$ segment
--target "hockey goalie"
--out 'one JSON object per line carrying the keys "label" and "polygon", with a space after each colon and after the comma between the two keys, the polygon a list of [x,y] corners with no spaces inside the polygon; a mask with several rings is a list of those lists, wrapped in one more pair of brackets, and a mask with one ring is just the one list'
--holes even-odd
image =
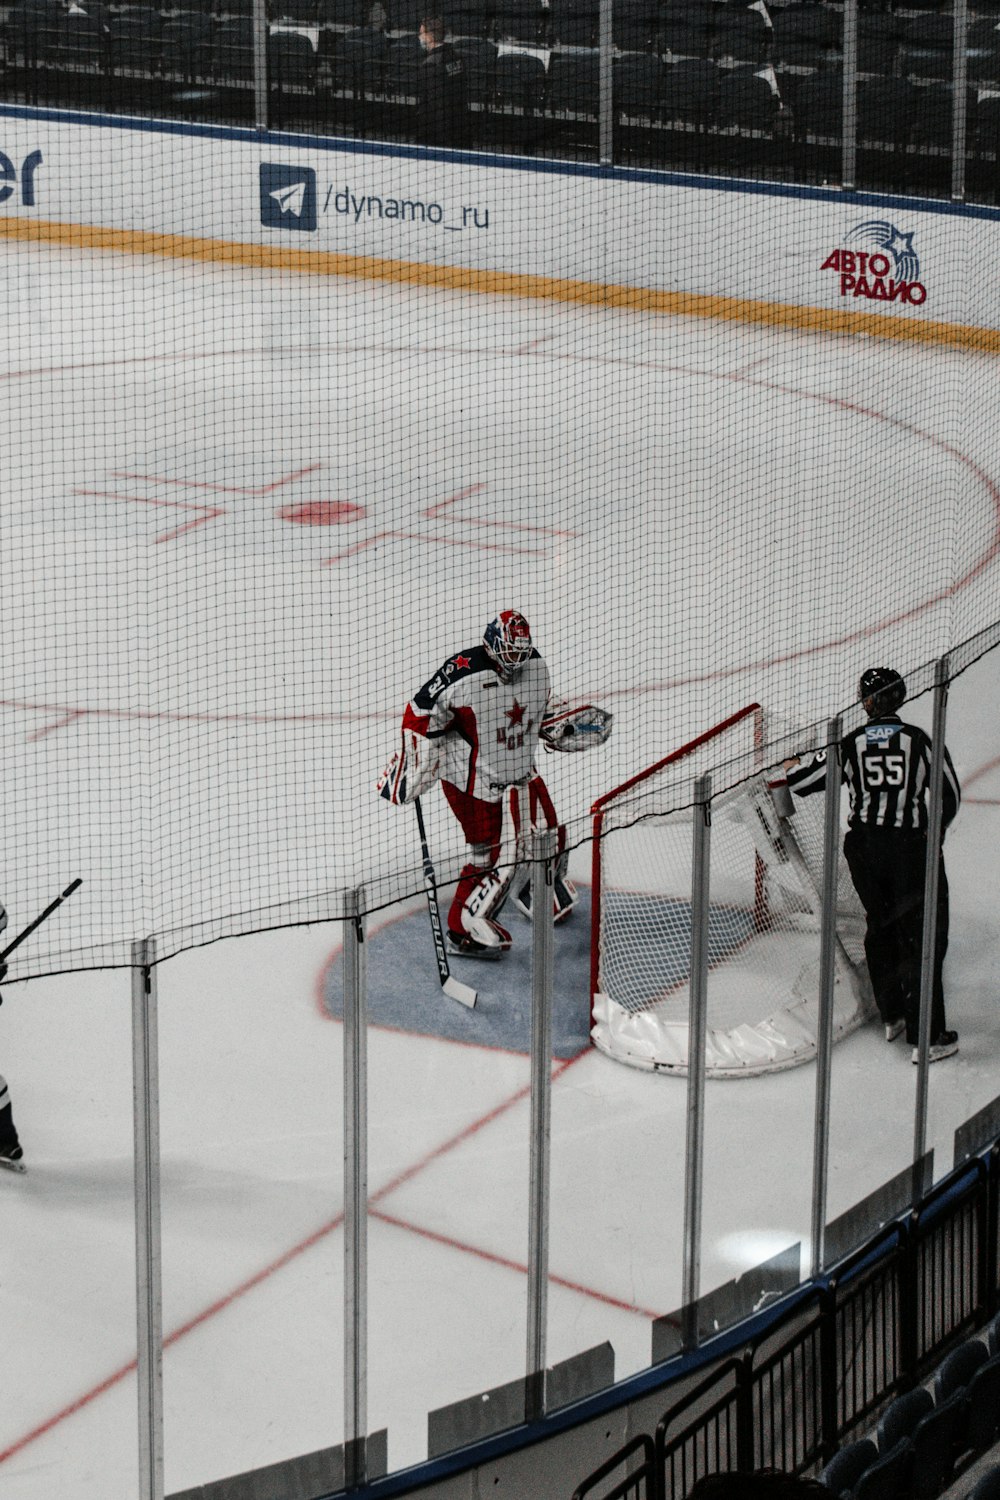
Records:
{"label": "hockey goalie", "polygon": [[401,744],[378,781],[379,794],[397,806],[412,802],[439,779],[445,799],[461,826],[468,850],[447,918],[448,952],[465,958],[498,959],[509,950],[513,938],[498,919],[509,894],[523,913],[530,916],[530,870],[517,865],[502,875],[497,867],[503,841],[505,808],[510,812],[517,852],[525,852],[531,831],[548,828],[558,829],[558,855],[554,885],[555,920],[564,920],[571,912],[578,896],[568,876],[564,828],[559,824],[552,798],[534,763],[539,744],[565,754],[605,744],[612,729],[612,714],[591,705],[572,706],[552,700],[548,668],[533,643],[528,622],[518,611],[504,610],[487,624],[481,643],[450,656],[407,705],[401,727]]}

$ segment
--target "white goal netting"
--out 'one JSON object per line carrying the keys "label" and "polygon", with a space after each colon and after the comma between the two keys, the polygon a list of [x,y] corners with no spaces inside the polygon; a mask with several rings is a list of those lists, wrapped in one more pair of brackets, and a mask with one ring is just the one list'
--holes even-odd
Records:
{"label": "white goal netting", "polygon": [[[815,1055],[819,1004],[823,820],[823,796],[795,800],[774,790],[775,774],[761,767],[764,739],[762,711],[754,704],[595,803],[595,909],[592,952],[593,1040],[602,1051],[635,1066],[682,1073],[687,1069],[692,915],[692,840],[695,778],[714,767],[727,790],[711,800],[708,942],[708,1029],[706,1063],[709,1076],[734,1077],[792,1066]],[[873,1014],[863,950],[864,916],[842,857],[838,874],[834,1036],[841,1037]]]}

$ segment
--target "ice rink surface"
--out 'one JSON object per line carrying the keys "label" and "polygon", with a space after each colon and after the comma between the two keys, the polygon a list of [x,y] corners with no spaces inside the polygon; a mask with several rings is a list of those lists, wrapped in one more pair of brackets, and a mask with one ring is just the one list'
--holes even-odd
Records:
{"label": "ice rink surface", "polygon": [[[616,734],[600,754],[545,760],[559,812],[582,837],[592,798],[752,698],[803,723],[849,703],[861,666],[922,662],[996,615],[999,457],[994,362],[931,350],[365,284],[5,247],[20,316],[5,326],[1,725],[5,762],[5,900],[16,928],[77,873],[85,885],[5,987],[0,1052],[31,1170],[0,1178],[0,1307],[6,1383],[0,1422],[1,1500],[128,1500],[136,1488],[130,978],[124,969],[32,977],[66,959],[123,961],[132,935],[183,930],[177,945],[261,923],[234,913],[322,916],[312,899],[367,880],[387,900],[396,870],[417,866],[411,820],[371,794],[409,693],[503,603],[525,610],[561,693],[614,707]],[[336,922],[242,935],[182,953],[159,967],[167,1493],[338,1442],[343,1434],[341,1029],[323,999],[340,940]],[[370,1429],[387,1427],[392,1468],[426,1456],[428,1412],[524,1373],[529,1069],[495,1010],[496,1036],[469,1042],[374,1024],[370,1032]],[[619,1377],[650,1363],[650,1320],[679,1305],[685,1086],[583,1051],[554,1061],[549,1362],[610,1340]],[[946,847],[953,902],[947,1009],[962,1051],[930,1073],[935,1176],[951,1168],[953,1128],[995,1095],[1000,1047],[996,1009],[1000,662],[986,657],[952,686],[947,738],[968,798]],[[707,1086],[704,1289],[808,1236],[814,1068]],[[868,1027],[834,1051],[830,1218],[908,1165],[916,1069]],[[438,1000],[426,947],[408,975],[424,1011]],[[584,927],[559,931],[566,973],[587,947]],[[451,828],[433,798],[431,839],[446,863]]]}

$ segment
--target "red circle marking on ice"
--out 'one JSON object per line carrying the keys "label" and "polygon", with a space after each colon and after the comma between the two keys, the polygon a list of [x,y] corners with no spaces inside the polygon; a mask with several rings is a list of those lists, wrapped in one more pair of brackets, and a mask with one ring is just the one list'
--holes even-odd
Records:
{"label": "red circle marking on ice", "polygon": [[304,525],[325,526],[349,523],[359,519],[365,514],[364,508],[350,502],[340,501],[311,501],[279,508],[277,514],[280,519]]}

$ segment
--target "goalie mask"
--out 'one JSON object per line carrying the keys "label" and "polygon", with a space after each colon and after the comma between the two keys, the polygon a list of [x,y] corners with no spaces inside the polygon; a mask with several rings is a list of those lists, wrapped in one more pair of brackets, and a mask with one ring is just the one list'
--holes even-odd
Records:
{"label": "goalie mask", "polygon": [[899,673],[892,669],[879,667],[868,669],[862,674],[859,684],[859,697],[870,717],[875,717],[895,712],[905,701],[906,691],[905,681]]}
{"label": "goalie mask", "polygon": [[489,623],[484,631],[483,642],[486,651],[503,681],[509,683],[516,681],[526,663],[530,659],[533,649],[529,624],[519,612],[512,610],[504,610]]}

